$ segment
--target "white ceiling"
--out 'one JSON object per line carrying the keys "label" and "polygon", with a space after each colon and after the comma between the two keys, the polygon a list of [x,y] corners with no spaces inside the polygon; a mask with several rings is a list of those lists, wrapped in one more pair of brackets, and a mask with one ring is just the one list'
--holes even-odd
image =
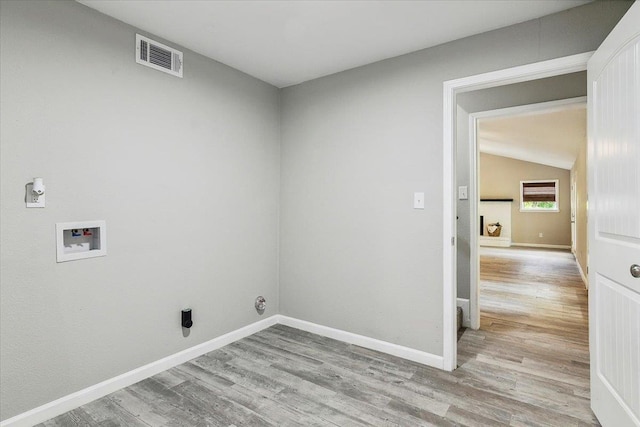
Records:
{"label": "white ceiling", "polygon": [[515,116],[483,119],[478,122],[478,145],[481,152],[542,164],[565,169],[571,169],[577,157],[578,151],[581,144],[586,144],[586,104],[578,104],[559,110],[545,111]]}
{"label": "white ceiling", "polygon": [[91,0],[77,0],[83,4],[153,34],[202,54],[279,87],[285,87],[366,64],[543,16],[584,4],[591,0],[503,0],[355,1],[268,1],[137,0],[119,1]]}

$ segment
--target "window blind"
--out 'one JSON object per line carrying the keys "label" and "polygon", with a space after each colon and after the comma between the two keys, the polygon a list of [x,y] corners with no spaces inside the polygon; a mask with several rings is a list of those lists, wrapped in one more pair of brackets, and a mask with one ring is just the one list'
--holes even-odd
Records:
{"label": "window blind", "polygon": [[524,202],[556,202],[556,182],[552,181],[547,182],[528,182],[522,183],[523,189],[522,197]]}

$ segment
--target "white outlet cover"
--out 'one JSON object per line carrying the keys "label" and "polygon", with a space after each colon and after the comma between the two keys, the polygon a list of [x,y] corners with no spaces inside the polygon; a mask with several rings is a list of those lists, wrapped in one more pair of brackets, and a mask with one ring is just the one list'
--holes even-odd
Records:
{"label": "white outlet cover", "polygon": [[28,183],[26,187],[26,208],[44,208],[46,204],[46,194],[43,194],[38,197],[37,201],[35,201],[35,197],[32,192],[33,187],[33,183]]}

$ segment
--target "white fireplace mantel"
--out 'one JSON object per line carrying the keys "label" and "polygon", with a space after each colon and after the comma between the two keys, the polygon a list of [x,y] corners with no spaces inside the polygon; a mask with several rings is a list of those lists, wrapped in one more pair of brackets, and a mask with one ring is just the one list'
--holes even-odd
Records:
{"label": "white fireplace mantel", "polygon": [[[487,246],[510,247],[511,243],[512,230],[511,221],[512,199],[481,199],[479,206],[479,215],[484,218],[483,231],[479,238],[479,242],[480,246]],[[502,226],[501,235],[498,237],[489,236],[486,228],[488,224],[496,223],[499,222]]]}

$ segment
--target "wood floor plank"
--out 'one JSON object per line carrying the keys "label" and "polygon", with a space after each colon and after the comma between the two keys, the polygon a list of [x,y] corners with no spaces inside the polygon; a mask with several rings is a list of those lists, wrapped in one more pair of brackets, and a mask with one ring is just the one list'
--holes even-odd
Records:
{"label": "wood floor plank", "polygon": [[274,326],[45,422],[40,426],[180,426],[237,426],[355,426],[584,426],[599,425],[589,407],[589,364],[587,295],[571,254],[559,251],[493,249],[481,251],[481,330],[465,329],[458,341],[458,370],[445,372],[389,355],[281,325]]}

